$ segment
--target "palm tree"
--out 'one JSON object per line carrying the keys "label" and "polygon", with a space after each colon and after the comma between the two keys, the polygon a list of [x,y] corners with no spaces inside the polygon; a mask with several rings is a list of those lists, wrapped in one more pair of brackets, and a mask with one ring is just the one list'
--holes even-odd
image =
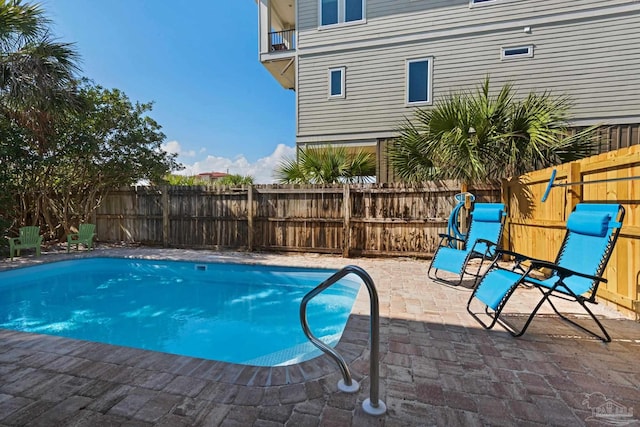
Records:
{"label": "palm tree", "polygon": [[[20,126],[32,131],[34,139],[41,145],[45,143],[48,134],[51,130],[53,116],[57,113],[76,107],[75,74],[78,69],[77,64],[78,57],[71,44],[53,41],[48,30],[49,22],[39,4],[23,4],[21,0],[0,0],[0,113]],[[40,153],[44,147],[40,146]]]}
{"label": "palm tree", "polygon": [[529,171],[585,157],[593,152],[592,128],[571,135],[566,126],[570,104],[566,96],[555,97],[548,92],[539,95],[531,92],[523,101],[516,101],[512,84],[505,84],[495,95],[491,95],[489,77],[474,93],[457,92],[441,99],[430,109],[418,109],[415,114],[415,123],[408,120],[399,128],[400,137],[389,148],[389,161],[398,176],[405,181],[419,181],[433,179],[458,179],[467,183],[482,182],[519,175]]}
{"label": "palm tree", "polygon": [[299,150],[297,159],[284,159],[276,171],[276,177],[279,182],[284,183],[315,184],[370,182],[376,171],[376,163],[372,154],[360,150],[352,154],[344,147],[337,147],[330,146],[323,148],[308,148]]}
{"label": "palm tree", "polygon": [[[39,4],[28,4],[18,0],[0,0],[0,118],[3,137],[0,143],[0,157],[10,152],[11,164],[4,164],[5,169],[20,171],[12,177],[8,171],[2,182],[16,186],[13,190],[19,190],[21,207],[23,212],[21,223],[35,223],[41,215],[53,229],[53,220],[49,217],[47,207],[52,184],[50,178],[54,164],[48,160],[56,156],[52,141],[56,126],[56,118],[69,111],[74,111],[78,108],[75,81],[78,57],[71,45],[54,41],[49,32],[49,22]],[[25,212],[30,212],[28,220]]]}

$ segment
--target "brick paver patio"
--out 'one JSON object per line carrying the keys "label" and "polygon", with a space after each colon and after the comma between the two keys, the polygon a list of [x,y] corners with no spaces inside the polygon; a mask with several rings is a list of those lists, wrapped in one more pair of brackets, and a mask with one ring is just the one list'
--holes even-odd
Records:
{"label": "brick paver patio", "polygon": [[[338,268],[351,264],[361,266],[371,275],[379,292],[381,320],[380,396],[389,409],[385,415],[377,418],[364,413],[361,404],[369,395],[369,297],[363,286],[338,349],[346,358],[355,379],[363,386],[356,395],[337,391],[340,370],[325,356],[293,366],[269,368],[251,367],[36,334],[22,333],[0,329],[0,426],[314,426],[410,426],[553,425],[564,426],[601,425],[640,425],[640,324],[601,304],[595,307],[614,340],[608,345],[588,337],[550,314],[535,319],[525,337],[514,339],[499,327],[486,332],[464,311],[470,289],[444,286],[426,280],[426,261],[403,259],[345,259],[334,256],[254,254],[144,249],[98,249],[92,255],[127,256]],[[0,264],[7,267],[87,255],[48,253],[37,259],[27,257]],[[510,312],[526,312],[536,290],[520,290]],[[566,312],[576,311],[571,304]]]}

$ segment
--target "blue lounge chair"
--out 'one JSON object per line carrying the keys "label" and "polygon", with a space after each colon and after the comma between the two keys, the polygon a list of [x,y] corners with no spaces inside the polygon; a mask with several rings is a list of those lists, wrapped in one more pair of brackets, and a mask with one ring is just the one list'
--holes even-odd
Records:
{"label": "blue lounge chair", "polygon": [[[461,284],[465,274],[469,274],[466,270],[468,262],[473,258],[494,259],[495,251],[500,241],[506,215],[504,203],[476,203],[471,214],[471,223],[465,241],[446,234],[439,234],[441,239],[429,266],[428,277],[434,280],[455,285]],[[459,275],[459,279],[454,281],[437,276],[440,270]],[[473,276],[478,276],[482,263],[481,262]],[[455,247],[458,243],[462,244],[462,250]]]}
{"label": "blue lounge chair", "polygon": [[[600,282],[606,282],[602,275],[617,241],[625,212],[620,204],[578,204],[569,217],[566,226],[567,230],[556,259],[554,263],[530,258],[510,251],[498,250],[498,254],[504,254],[515,258],[517,268],[509,270],[498,266],[498,256],[479,281],[467,304],[467,311],[488,330],[498,322],[512,335],[517,337],[523,335],[543,303],[547,301],[556,313],[563,319],[605,342],[610,342],[611,338],[601,323],[585,303],[595,303],[597,289]],[[510,297],[521,284],[541,290],[541,298],[522,327],[518,329],[500,317]],[[560,313],[552,302],[550,297],[554,297],[577,302],[595,322],[602,333],[601,335],[579,324]],[[484,305],[484,314],[492,321],[485,323],[470,307],[475,298]],[[541,268],[549,269],[553,273],[547,278],[536,278],[530,274]],[[521,264],[525,261],[529,264],[525,269]]]}

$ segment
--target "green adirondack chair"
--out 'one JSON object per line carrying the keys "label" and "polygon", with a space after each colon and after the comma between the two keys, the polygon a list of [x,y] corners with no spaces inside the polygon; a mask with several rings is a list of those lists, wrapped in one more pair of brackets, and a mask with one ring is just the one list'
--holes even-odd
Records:
{"label": "green adirondack chair", "polygon": [[88,250],[93,250],[93,240],[96,235],[95,231],[96,225],[94,224],[80,224],[78,228],[78,233],[71,233],[67,235],[67,252],[70,252],[70,246],[75,245],[77,250],[79,250],[79,245],[84,244]]}
{"label": "green adirondack chair", "polygon": [[41,249],[42,237],[40,234],[40,230],[38,226],[26,226],[19,229],[19,237],[9,238],[10,254],[10,259],[13,260],[14,255],[20,256],[21,249],[35,248],[37,257],[41,255]]}

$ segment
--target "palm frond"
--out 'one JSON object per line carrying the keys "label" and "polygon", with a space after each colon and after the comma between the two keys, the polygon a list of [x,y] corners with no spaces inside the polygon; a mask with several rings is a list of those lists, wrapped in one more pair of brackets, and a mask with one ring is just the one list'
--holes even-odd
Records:
{"label": "palm frond", "polygon": [[376,166],[375,159],[372,154],[361,151],[351,152],[345,147],[326,146],[319,148],[307,148],[299,150],[297,159],[285,159],[276,170],[276,178],[283,183],[295,183],[328,184],[346,182],[365,182],[376,173]]}
{"label": "palm frond", "polygon": [[45,16],[42,7],[38,4],[24,4],[19,0],[2,0],[0,3],[0,52],[9,52],[18,50],[20,46],[34,41],[46,34],[49,22]]}
{"label": "palm frond", "polygon": [[278,167],[275,172],[275,177],[277,181],[284,184],[289,183],[289,184],[300,183],[305,182],[305,175],[301,167],[299,162],[294,158],[284,158],[280,163]]}
{"label": "palm frond", "polygon": [[73,98],[73,83],[75,79],[75,73],[78,69],[77,61],[78,57],[71,44],[50,42],[46,39],[38,43],[25,45],[18,51],[0,57],[0,92],[3,102],[15,108],[19,108],[26,105],[32,108],[48,109],[61,107],[72,102]]}
{"label": "palm frond", "polygon": [[[394,172],[401,180],[409,182],[417,182],[434,178],[438,175],[432,160],[433,148],[432,142],[428,137],[428,133],[422,132],[411,122],[406,120],[398,130],[400,137],[390,143],[387,149],[387,156],[389,163],[392,167]],[[430,116],[426,113],[422,118],[424,119]],[[423,123],[420,119],[417,123]]]}

